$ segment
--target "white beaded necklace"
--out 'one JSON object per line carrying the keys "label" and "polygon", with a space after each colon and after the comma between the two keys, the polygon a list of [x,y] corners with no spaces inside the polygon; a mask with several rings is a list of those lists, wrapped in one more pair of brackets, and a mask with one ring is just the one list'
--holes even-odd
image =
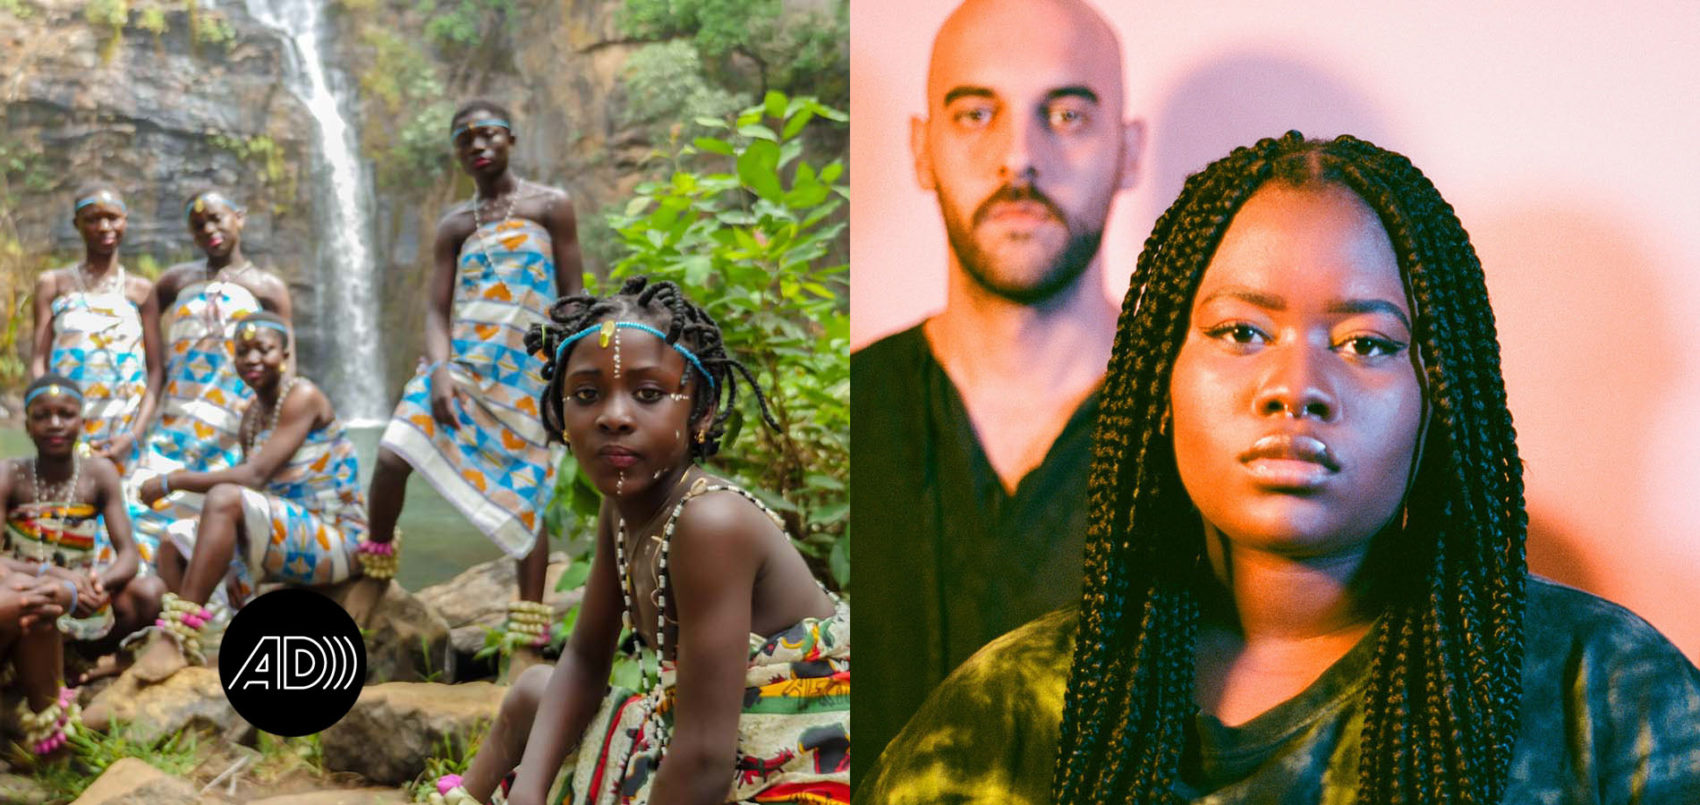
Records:
{"label": "white beaded necklace", "polygon": [[274,434],[278,424],[283,404],[293,389],[302,378],[296,374],[284,382],[269,412],[269,423],[264,431],[258,430],[259,416],[253,416],[243,422],[241,430],[241,440],[246,454],[252,456],[263,441],[255,443],[260,434],[265,432],[267,440]]}
{"label": "white beaded necklace", "polygon": [[[488,238],[480,232],[484,223],[481,219],[480,209],[484,201],[475,191],[472,207],[475,229],[472,236],[478,238],[478,245],[487,262],[487,267],[493,270],[496,264],[488,248]],[[521,189],[520,180],[516,180],[515,188],[508,194],[506,209],[498,226],[511,222],[517,199]]]}
{"label": "white beaded necklace", "polygon": [[79,484],[82,461],[73,451],[72,458],[72,472],[69,480],[60,484],[45,485],[41,482],[40,459],[39,455],[29,464],[30,472],[30,479],[34,502],[77,502],[76,494]]}

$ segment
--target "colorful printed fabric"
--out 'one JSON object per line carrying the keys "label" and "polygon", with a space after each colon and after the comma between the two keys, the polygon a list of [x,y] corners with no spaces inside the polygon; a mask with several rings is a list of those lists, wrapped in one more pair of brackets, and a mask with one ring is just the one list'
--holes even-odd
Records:
{"label": "colorful printed fabric", "polygon": [[[99,544],[98,514],[93,505],[80,502],[37,502],[17,505],[8,511],[5,529],[5,548],[14,559],[85,571],[104,566],[96,561]],[[57,624],[61,631],[77,640],[94,640],[105,636],[113,626],[113,613],[108,605],[87,618],[74,618],[68,613],[58,619]]]}
{"label": "colorful printed fabric", "polygon": [[[54,337],[49,362],[51,371],[76,381],[84,396],[84,443],[103,442],[131,431],[146,391],[146,361],[139,310],[120,290],[94,292],[79,290],[62,294],[51,301]],[[117,458],[121,474],[139,452],[139,442],[128,455]]]}
{"label": "colorful printed fabric", "polygon": [[[804,620],[768,639],[752,634],[735,765],[726,797],[726,802],[834,805],[850,801],[850,618],[848,602],[839,601],[832,617]],[[584,736],[572,776],[572,802],[576,805],[627,805],[647,803],[666,748],[658,739],[660,729],[673,729],[676,670],[671,661],[662,663],[661,684],[646,695],[621,688],[612,689]]]}
{"label": "colorful printed fabric", "polygon": [[548,444],[536,404],[545,384],[540,374],[542,360],[527,353],[522,340],[531,324],[544,322],[557,293],[550,235],[541,225],[526,219],[488,223],[468,237],[460,252],[451,329],[452,357],[449,365],[458,387],[472,399],[471,406],[456,404],[459,427],[453,431],[439,427],[430,413],[430,367],[425,366],[405,386],[402,398],[380,444],[402,457],[484,534],[511,556],[522,557],[532,549],[540,516],[552,496],[554,472],[560,453]]}
{"label": "colorful printed fabric", "polygon": [[[243,490],[244,522],[247,540],[240,544],[231,568],[237,594],[231,601],[238,605],[250,596],[258,583],[273,581],[316,586],[346,580],[356,566],[355,550],[367,532],[366,502],[358,480],[359,472],[355,449],[340,419],[312,432],[281,469],[268,481],[263,491]],[[175,522],[169,529],[171,539],[183,556],[192,555],[199,519]],[[256,444],[263,443],[270,430],[256,437]]]}
{"label": "colorful printed fabric", "polygon": [[173,309],[164,313],[166,386],[160,402],[160,415],[146,438],[144,451],[126,483],[136,540],[145,562],[151,562],[157,542],[174,521],[198,519],[203,495],[175,491],[151,508],[139,504],[139,485],[156,475],[181,469],[204,472],[228,468],[241,462],[238,432],[242,408],[253,395],[234,370],[227,342],[229,323],[262,308],[251,292],[237,283],[216,281],[194,282],[180,291]]}

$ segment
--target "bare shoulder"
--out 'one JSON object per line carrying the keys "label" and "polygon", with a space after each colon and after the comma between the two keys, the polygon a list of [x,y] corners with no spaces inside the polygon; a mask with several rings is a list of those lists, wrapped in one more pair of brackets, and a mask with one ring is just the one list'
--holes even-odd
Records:
{"label": "bare shoulder", "polygon": [[155,284],[153,280],[139,274],[126,272],[125,285],[126,295],[133,298],[139,296],[144,297],[152,292]]}
{"label": "bare shoulder", "polygon": [[35,292],[38,298],[52,299],[64,291],[67,279],[74,267],[63,267],[42,272],[37,278]]}
{"label": "bare shoulder", "polygon": [[83,459],[83,470],[94,482],[100,488],[115,488],[121,481],[121,477],[115,464],[107,458],[100,456],[90,456]]}
{"label": "bare shoulder", "polygon": [[197,261],[175,264],[163,271],[155,281],[155,286],[162,294],[174,294],[193,281],[205,275],[205,268],[204,263]]}
{"label": "bare shoulder", "polygon": [[708,548],[714,552],[740,552],[754,557],[786,538],[779,526],[766,512],[739,493],[728,490],[715,490],[699,494],[686,503],[677,519],[673,539],[676,546]]}
{"label": "bare shoulder", "polygon": [[291,415],[310,414],[314,419],[316,427],[326,425],[335,418],[334,407],[326,393],[313,381],[302,377],[302,381],[285,402],[284,413]]}

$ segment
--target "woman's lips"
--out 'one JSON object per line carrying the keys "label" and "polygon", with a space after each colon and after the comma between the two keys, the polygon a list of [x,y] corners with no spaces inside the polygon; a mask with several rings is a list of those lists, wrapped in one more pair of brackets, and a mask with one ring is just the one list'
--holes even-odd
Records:
{"label": "woman's lips", "polygon": [[1259,484],[1278,490],[1306,491],[1318,488],[1340,470],[1340,466],[1330,453],[1326,444],[1313,437],[1296,434],[1272,434],[1259,439],[1238,458]]}
{"label": "woman's lips", "polygon": [[626,469],[631,467],[639,461],[639,456],[628,449],[621,447],[606,447],[599,451],[599,456],[607,463],[617,469]]}

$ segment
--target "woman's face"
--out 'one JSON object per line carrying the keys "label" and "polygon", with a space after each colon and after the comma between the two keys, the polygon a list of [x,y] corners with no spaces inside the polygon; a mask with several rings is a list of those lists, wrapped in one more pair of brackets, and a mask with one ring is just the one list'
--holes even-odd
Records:
{"label": "woman's face", "polygon": [[1182,482],[1206,524],[1235,545],[1297,557],[1315,557],[1360,550],[1395,515],[1405,492],[1424,417],[1423,393],[1411,354],[1412,316],[1391,242],[1374,212],[1347,188],[1298,189],[1271,183],[1254,193],[1231,222],[1201,281],[1171,380],[1174,452]]}
{"label": "woman's face", "polygon": [[56,458],[69,456],[79,439],[84,425],[82,413],[82,398],[67,392],[55,392],[51,387],[31,400],[26,408],[26,432],[34,443],[39,454]]}
{"label": "woman's face", "polygon": [[625,496],[641,493],[690,461],[690,438],[694,432],[690,417],[692,394],[684,358],[662,339],[646,331],[618,327],[604,347],[597,332],[574,344],[563,370],[563,423],[581,467],[604,495]]}
{"label": "woman's face", "polygon": [[287,336],[277,330],[250,324],[238,324],[232,348],[235,368],[242,380],[251,388],[257,391],[266,391],[276,386],[287,364],[288,354]]}
{"label": "woman's face", "polygon": [[127,225],[127,213],[114,196],[109,200],[98,200],[77,211],[74,217],[74,223],[85,245],[86,250],[95,255],[108,255],[117,250],[123,238]]}
{"label": "woman's face", "polygon": [[240,242],[241,233],[245,223],[245,215],[222,201],[210,201],[198,199],[189,213],[189,229],[197,247],[210,256],[221,258],[230,254]]}

